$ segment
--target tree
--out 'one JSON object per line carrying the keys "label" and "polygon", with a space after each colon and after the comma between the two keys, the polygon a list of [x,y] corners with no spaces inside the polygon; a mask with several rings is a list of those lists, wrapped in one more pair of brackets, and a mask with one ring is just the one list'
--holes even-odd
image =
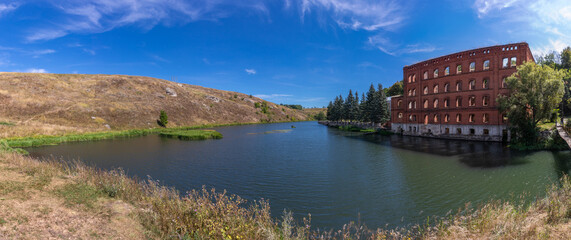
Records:
{"label": "tree", "polygon": [[369,90],[367,93],[363,108],[363,117],[364,117],[363,121],[370,122],[368,121],[373,122],[373,115],[375,111],[375,107],[378,103],[376,95],[376,91],[373,84],[371,83]]}
{"label": "tree", "polygon": [[403,80],[395,82],[390,88],[384,89],[385,91],[386,96],[392,97],[391,96],[401,95],[404,93],[403,86]]}
{"label": "tree", "polygon": [[510,127],[514,141],[527,145],[532,145],[537,143],[537,138],[538,132],[537,125],[539,121],[549,118],[553,110],[558,106],[562,99],[564,93],[563,80],[563,72],[555,70],[548,66],[544,65],[537,65],[532,62],[527,62],[522,65],[518,66],[516,73],[506,79],[506,82],[510,91],[510,96],[499,96],[498,101],[501,111],[506,113],[510,123]]}
{"label": "tree", "polygon": [[571,69],[571,47],[567,46],[561,53],[560,56],[561,68],[569,70]]}
{"label": "tree", "polygon": [[333,112],[333,105],[332,101],[330,101],[327,107],[327,113],[326,111],[327,119],[328,120],[332,121],[333,114],[332,110]]}
{"label": "tree", "polygon": [[560,58],[561,58],[560,54],[554,51],[551,51],[551,52],[547,54],[544,56],[539,56],[537,62],[540,65],[546,65],[554,69],[559,69],[560,67]]}
{"label": "tree", "polygon": [[162,110],[161,109],[159,119],[157,121],[158,125],[162,127],[165,127],[166,129],[166,125],[168,124],[168,117],[166,112]]}
{"label": "tree", "polygon": [[345,100],[343,107],[343,119],[348,120],[353,120],[354,118],[353,113],[355,112],[351,109],[353,108],[353,104],[354,98],[352,92],[352,90],[349,90],[349,93],[346,99]]}

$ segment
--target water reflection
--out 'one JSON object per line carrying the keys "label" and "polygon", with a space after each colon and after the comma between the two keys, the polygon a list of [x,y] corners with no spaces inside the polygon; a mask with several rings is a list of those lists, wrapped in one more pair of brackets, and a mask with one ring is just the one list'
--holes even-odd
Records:
{"label": "water reflection", "polygon": [[553,152],[554,160],[554,166],[556,173],[559,178],[566,174],[567,175],[571,174],[571,151],[556,151],[558,152]]}

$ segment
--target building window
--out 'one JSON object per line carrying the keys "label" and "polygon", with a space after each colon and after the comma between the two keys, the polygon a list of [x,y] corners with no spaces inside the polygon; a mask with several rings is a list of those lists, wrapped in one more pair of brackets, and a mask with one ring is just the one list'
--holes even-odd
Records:
{"label": "building window", "polygon": [[428,108],[429,101],[425,99],[423,103],[423,108]]}
{"label": "building window", "polygon": [[461,114],[457,114],[456,117],[456,122],[461,122]]}
{"label": "building window", "polygon": [[435,114],[433,119],[434,123],[437,123],[438,121],[438,115]]}
{"label": "building window", "polygon": [[444,100],[444,107],[447,108],[449,107],[449,99],[447,98],[445,99]]}
{"label": "building window", "polygon": [[483,121],[484,123],[488,123],[489,121],[489,117],[487,113],[484,113],[483,116]]}
{"label": "building window", "polygon": [[446,66],[444,75],[447,76],[449,75],[450,71],[449,72],[449,67],[447,67]]}
{"label": "building window", "polygon": [[412,115],[409,116],[409,121],[412,121],[413,117],[412,119]]}
{"label": "building window", "polygon": [[475,129],[472,128],[469,130],[471,135],[474,135],[475,133]]}
{"label": "building window", "polygon": [[505,123],[508,121],[508,118],[506,114],[503,114],[502,117],[502,122]]}
{"label": "building window", "polygon": [[485,60],[483,64],[483,70],[489,70],[490,66],[490,60]]}
{"label": "building window", "polygon": [[489,135],[489,129],[483,129],[483,135]]}
{"label": "building window", "polygon": [[475,115],[473,114],[469,114],[469,122],[472,123],[474,122]]}
{"label": "building window", "polygon": [[450,118],[448,114],[445,114],[444,118],[444,122],[448,123],[449,122],[449,118]]}
{"label": "building window", "polygon": [[416,96],[416,89],[413,89],[412,96]]}
{"label": "building window", "polygon": [[425,86],[423,89],[423,94],[426,95],[428,94],[428,86]]}
{"label": "building window", "polygon": [[402,103],[402,100],[398,100],[397,105],[397,107],[401,107]]}
{"label": "building window", "polygon": [[436,108],[438,108],[438,101],[439,103],[438,99],[434,99],[433,103],[433,107]]}
{"label": "building window", "polygon": [[489,87],[489,80],[488,78],[484,78],[482,84],[482,88],[484,89],[488,89]]}
{"label": "building window", "polygon": [[412,109],[413,104],[412,100],[411,102],[409,102],[408,108],[411,109]]}
{"label": "building window", "polygon": [[412,75],[409,75],[408,79],[408,83],[411,83]]}
{"label": "building window", "polygon": [[470,96],[469,99],[469,106],[475,106],[475,96]]}
{"label": "building window", "polygon": [[401,112],[398,113],[398,118],[401,119],[403,117],[403,113]]}
{"label": "building window", "polygon": [[462,98],[461,97],[457,97],[456,100],[456,107],[461,107],[462,105]]}
{"label": "building window", "polygon": [[408,96],[411,96],[412,94],[412,89],[409,89],[408,92]]}
{"label": "building window", "polygon": [[412,82],[416,82],[416,76],[414,73],[412,77]]}
{"label": "building window", "polygon": [[457,128],[456,130],[458,131],[456,131],[458,135],[462,134],[462,132],[461,128]]}
{"label": "building window", "polygon": [[434,85],[433,89],[433,93],[438,93],[439,89],[438,85]]}
{"label": "building window", "polygon": [[428,73],[426,70],[423,74],[423,78],[424,80],[428,79]]}
{"label": "building window", "polygon": [[433,73],[434,78],[437,78],[438,76],[438,69],[435,69]]}
{"label": "building window", "polygon": [[511,67],[515,67],[517,62],[517,58],[516,57],[512,57],[511,60]]}
{"label": "building window", "polygon": [[502,88],[507,88],[507,86],[506,77],[502,78]]}
{"label": "building window", "polygon": [[508,58],[503,58],[502,62],[502,66],[503,68],[507,68],[509,65],[508,66],[509,63]]}
{"label": "building window", "polygon": [[475,62],[471,62],[469,66],[469,70],[470,72],[474,72],[475,70]]}
{"label": "building window", "polygon": [[469,85],[469,90],[474,90],[475,88],[475,80],[470,80]]}
{"label": "building window", "polygon": [[462,82],[460,81],[456,83],[456,91],[462,91]]}
{"label": "building window", "polygon": [[457,65],[456,72],[456,74],[458,74],[462,73],[462,65]]}
{"label": "building window", "polygon": [[444,92],[449,92],[449,83],[446,83],[444,86]]}
{"label": "building window", "polygon": [[488,96],[484,96],[482,101],[482,105],[484,106],[488,106],[489,102],[489,97]]}
{"label": "building window", "polygon": [[413,122],[414,121],[416,121],[416,115],[412,115]]}
{"label": "building window", "polygon": [[417,108],[416,105],[416,101],[414,101],[413,104],[413,108],[416,109]]}
{"label": "building window", "polygon": [[428,124],[429,117],[430,116],[426,115],[424,117],[424,123],[425,125]]}

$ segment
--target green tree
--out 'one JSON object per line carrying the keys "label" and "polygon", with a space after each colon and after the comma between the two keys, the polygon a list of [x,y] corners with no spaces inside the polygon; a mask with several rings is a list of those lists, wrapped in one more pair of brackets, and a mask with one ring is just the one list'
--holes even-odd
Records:
{"label": "green tree", "polygon": [[510,91],[510,96],[498,96],[498,101],[501,111],[506,113],[510,123],[510,127],[514,141],[527,145],[533,145],[537,143],[538,130],[537,125],[539,121],[549,118],[551,113],[560,103],[564,93],[563,80],[563,72],[555,70],[548,66],[544,65],[537,65],[532,62],[527,62],[522,65],[518,66],[516,73],[506,79],[507,84]]}
{"label": "green tree", "polygon": [[325,114],[323,114],[325,113],[321,111],[315,115],[314,118],[319,121],[325,120],[326,118]]}
{"label": "green tree", "polygon": [[327,107],[327,111],[326,114],[327,120],[333,121],[333,112],[332,114],[333,108],[333,103],[334,102],[330,101]]}
{"label": "green tree", "polygon": [[345,100],[343,107],[343,119],[348,120],[353,120],[354,116],[353,115],[354,111],[352,110],[353,106],[354,96],[353,98],[352,90],[349,90],[349,93],[346,99]]}
{"label": "green tree", "polygon": [[561,68],[569,70],[571,69],[571,47],[567,46],[561,53],[560,56]]}
{"label": "green tree", "polygon": [[403,80],[395,82],[390,88],[384,89],[385,91],[386,96],[390,96],[389,97],[398,95],[402,95],[404,91],[403,88]]}
{"label": "green tree", "polygon": [[373,122],[373,115],[375,111],[375,107],[378,103],[376,95],[376,91],[373,84],[371,83],[369,90],[367,93],[363,108],[363,121],[368,122]]}
{"label": "green tree", "polygon": [[550,51],[552,52],[548,53],[544,56],[539,56],[537,60],[537,63],[540,65],[546,65],[554,69],[559,69],[560,67],[560,54],[554,51]]}
{"label": "green tree", "polygon": [[157,121],[158,125],[162,127],[166,127],[168,123],[168,117],[166,112],[162,110],[160,112],[159,119]]}

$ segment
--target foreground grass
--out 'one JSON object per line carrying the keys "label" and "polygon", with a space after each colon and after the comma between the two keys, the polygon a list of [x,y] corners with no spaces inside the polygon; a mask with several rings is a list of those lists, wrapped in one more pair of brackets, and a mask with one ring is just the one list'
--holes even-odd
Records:
{"label": "foreground grass", "polygon": [[[323,232],[311,227],[311,216],[297,222],[293,218],[291,213],[285,212],[280,219],[271,218],[269,205],[265,200],[249,202],[237,196],[209,189],[193,190],[183,195],[175,189],[163,186],[151,179],[141,180],[130,178],[121,170],[102,171],[79,163],[67,163],[53,160],[40,162],[28,157],[10,151],[6,145],[0,145],[0,176],[10,176],[11,172],[25,173],[29,177],[26,182],[16,179],[0,178],[0,198],[13,198],[19,201],[26,201],[32,197],[43,196],[33,191],[51,191],[45,198],[59,198],[65,206],[80,210],[88,216],[97,217],[102,202],[126,202],[133,211],[129,215],[136,219],[139,223],[122,226],[121,231],[141,232],[138,226],[143,227],[142,231],[147,238],[164,239],[362,239],[504,239],[571,239],[571,180],[567,177],[562,178],[559,184],[548,190],[546,197],[526,206],[511,202],[492,201],[473,209],[469,208],[463,209],[457,214],[431,220],[425,224],[403,229],[372,229],[351,222],[340,229]],[[0,219],[5,222],[3,226],[18,226],[16,227],[0,227],[0,237],[18,236],[28,223],[34,222],[38,215],[16,216],[7,215],[15,211],[0,211]],[[38,212],[44,212],[51,217],[56,211],[40,208]],[[37,199],[41,202],[52,201],[48,199]],[[1,209],[7,201],[0,201]],[[43,238],[41,231],[36,238]],[[94,229],[96,236],[102,235]],[[33,228],[39,232],[42,228]]]}

